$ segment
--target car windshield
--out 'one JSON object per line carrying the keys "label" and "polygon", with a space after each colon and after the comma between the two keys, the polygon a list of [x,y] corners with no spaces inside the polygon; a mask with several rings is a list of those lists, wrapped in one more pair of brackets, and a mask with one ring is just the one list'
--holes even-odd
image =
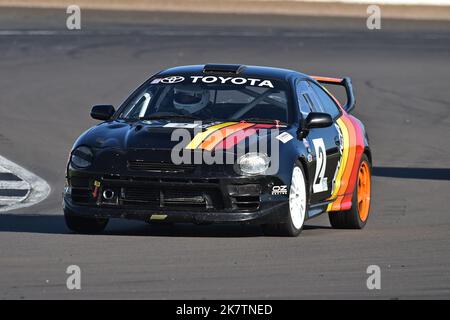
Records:
{"label": "car windshield", "polygon": [[271,122],[278,121],[288,123],[291,104],[286,84],[280,81],[238,77],[222,76],[171,76],[169,77],[153,79],[134,93],[121,108],[118,119],[135,120],[171,119],[196,120],[204,121],[213,120],[244,120],[258,122]]}

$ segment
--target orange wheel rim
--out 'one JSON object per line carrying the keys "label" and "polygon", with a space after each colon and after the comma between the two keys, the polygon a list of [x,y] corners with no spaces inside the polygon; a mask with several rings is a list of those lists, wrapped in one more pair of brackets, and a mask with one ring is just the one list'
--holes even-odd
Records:
{"label": "orange wheel rim", "polygon": [[370,202],[371,192],[371,179],[369,166],[367,162],[363,161],[359,169],[357,191],[357,200],[358,210],[359,216],[362,221],[366,221],[369,213]]}

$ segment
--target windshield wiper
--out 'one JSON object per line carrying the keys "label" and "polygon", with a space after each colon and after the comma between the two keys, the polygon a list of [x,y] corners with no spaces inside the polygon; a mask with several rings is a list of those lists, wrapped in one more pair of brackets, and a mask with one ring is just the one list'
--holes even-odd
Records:
{"label": "windshield wiper", "polygon": [[176,115],[158,115],[150,116],[143,118],[138,119],[141,120],[150,120],[169,119],[185,119],[198,120],[202,120],[201,118],[191,115],[183,115],[180,114]]}
{"label": "windshield wiper", "polygon": [[255,117],[253,118],[246,118],[236,119],[232,119],[229,121],[245,122],[249,122],[265,124],[286,124],[285,122],[278,120],[274,119],[270,119],[260,118]]}

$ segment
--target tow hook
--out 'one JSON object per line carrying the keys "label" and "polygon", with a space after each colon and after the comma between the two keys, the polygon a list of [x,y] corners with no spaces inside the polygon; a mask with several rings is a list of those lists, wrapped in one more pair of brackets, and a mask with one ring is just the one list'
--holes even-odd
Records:
{"label": "tow hook", "polygon": [[98,195],[99,189],[101,185],[100,181],[95,180],[94,183],[94,189],[92,193],[93,198],[96,199],[97,199]]}

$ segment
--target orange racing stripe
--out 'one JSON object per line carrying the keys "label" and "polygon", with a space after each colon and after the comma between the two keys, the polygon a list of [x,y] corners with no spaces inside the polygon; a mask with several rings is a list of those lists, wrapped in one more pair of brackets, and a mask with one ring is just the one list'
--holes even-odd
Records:
{"label": "orange racing stripe", "polygon": [[334,182],[332,196],[328,199],[333,200],[333,203],[329,204],[326,211],[335,211],[339,209],[336,203],[337,197],[340,196],[342,180],[342,177],[345,171],[347,165],[349,153],[349,135],[348,130],[343,121],[341,116],[336,122],[340,129],[342,136],[342,152],[338,170],[336,178]]}
{"label": "orange racing stripe", "polygon": [[198,148],[201,143],[210,135],[214,132],[222,128],[236,124],[236,122],[224,122],[226,123],[221,123],[206,128],[206,130],[201,132],[197,133],[192,140],[186,147],[186,149],[194,149]]}
{"label": "orange racing stripe", "polygon": [[[347,161],[343,163],[344,167],[339,183],[339,189],[336,194],[338,198],[332,203],[331,208],[328,209],[331,211],[336,211],[343,210],[343,202],[344,196],[347,192],[348,189],[352,171],[353,169],[356,156],[356,145],[357,141],[355,128],[350,120],[348,115],[344,114],[340,118],[342,121],[343,129],[348,133],[347,138],[349,143],[344,143],[344,152],[347,157]],[[347,205],[344,206],[347,207]]]}
{"label": "orange racing stripe", "polygon": [[357,122],[353,117],[349,116],[348,118],[350,122],[352,122],[353,126],[355,130],[356,139],[355,152],[354,150],[355,156],[355,160],[352,169],[347,188],[346,193],[342,201],[343,205],[343,210],[350,209],[352,202],[353,193],[357,183],[359,167],[361,157],[364,150],[363,149],[364,143],[363,138],[363,134],[360,126]]}
{"label": "orange racing stripe", "polygon": [[203,141],[199,147],[201,149],[207,150],[210,151],[214,149],[218,144],[229,136],[237,132],[250,127],[255,126],[253,125],[255,124],[251,123],[241,122],[243,123],[238,123],[233,125],[222,128],[214,132],[210,135]]}
{"label": "orange racing stripe", "polygon": [[275,128],[275,125],[269,124],[255,124],[254,126],[238,131],[233,134],[228,136],[227,138],[223,140],[216,146],[215,150],[228,149],[234,148],[234,146],[238,144],[242,141],[248,137],[253,135],[257,133],[259,129],[270,129]]}
{"label": "orange racing stripe", "polygon": [[341,83],[343,79],[339,78],[326,77],[320,76],[310,76],[313,78],[317,81],[320,82]]}

